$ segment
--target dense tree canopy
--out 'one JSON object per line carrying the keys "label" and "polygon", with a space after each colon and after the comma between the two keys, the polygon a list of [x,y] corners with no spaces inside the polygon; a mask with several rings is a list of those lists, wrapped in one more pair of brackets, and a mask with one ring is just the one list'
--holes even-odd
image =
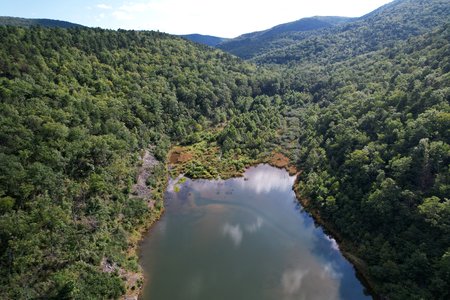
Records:
{"label": "dense tree canopy", "polygon": [[393,46],[396,42],[405,40],[411,37],[426,33],[432,28],[447,23],[450,12],[450,7],[447,0],[396,0],[358,19],[325,29],[308,32],[292,32],[278,38],[270,43],[270,48],[261,53],[256,53],[250,57],[258,63],[295,64],[326,64],[332,62],[344,61],[355,56]]}
{"label": "dense tree canopy", "polygon": [[[268,50],[254,59],[264,67],[259,67],[222,52],[161,33],[79,28],[65,29],[0,27],[0,299],[43,298],[66,299],[118,298],[125,292],[125,283],[119,271],[103,272],[101,263],[106,261],[128,271],[138,271],[137,256],[127,253],[137,229],[160,213],[162,188],[157,182],[168,174],[162,165],[158,166],[146,181],[156,192],[157,203],[153,206],[139,197],[130,197],[140,153],[145,148],[163,162],[169,149],[176,144],[192,146],[198,155],[229,161],[222,163],[231,174],[245,164],[238,156],[256,158],[277,149],[290,157],[301,171],[296,188],[310,210],[318,214],[326,226],[342,240],[342,246],[358,261],[358,267],[370,282],[376,294],[392,299],[449,299],[450,285],[450,47],[449,2],[442,0],[422,1],[398,0],[362,18],[290,40],[290,46],[284,48],[282,40],[273,42]],[[190,170],[193,177],[217,175],[212,167],[195,164]]]}
{"label": "dense tree canopy", "polygon": [[[298,186],[301,196],[309,198],[311,207],[319,211],[321,216],[348,241],[352,252],[363,260],[377,292],[392,299],[448,299],[450,287],[448,258],[450,249],[449,204],[450,188],[450,87],[450,50],[448,42],[450,38],[450,27],[446,25],[432,33],[398,44],[393,48],[374,52],[340,63],[321,68],[320,75],[311,80],[309,86],[304,79],[298,86],[310,94],[310,100],[298,110],[299,137],[297,150],[293,151],[303,172]],[[310,72],[318,71],[314,67]]]}
{"label": "dense tree canopy", "polygon": [[328,17],[316,16],[301,19],[293,22],[282,24],[266,30],[248,33],[233,39],[223,41],[215,46],[223,50],[245,59],[250,59],[257,56],[262,55],[276,49],[283,48],[293,45],[302,40],[318,34],[321,29],[329,28],[339,24],[354,20],[353,18],[339,17]]}
{"label": "dense tree canopy", "polygon": [[[253,107],[266,105],[272,101],[269,96],[253,98],[267,92],[278,93],[271,84],[275,80],[270,72],[262,71],[227,54],[192,44],[182,39],[154,32],[112,31],[96,29],[59,29],[0,27],[0,249],[0,298],[70,297],[82,299],[93,298],[116,298],[125,291],[119,275],[101,272],[100,261],[106,257],[128,270],[137,270],[136,257],[127,261],[128,238],[133,231],[149,217],[146,202],[141,199],[129,199],[128,194],[134,179],[139,150],[154,144],[154,154],[163,161],[170,143],[182,140],[196,132],[236,119],[232,124],[256,127],[255,121],[274,129],[277,113],[256,116],[256,112],[239,115],[244,110],[242,101]],[[245,137],[249,148],[257,144],[261,148],[262,138],[254,133]],[[267,111],[266,106],[257,111]]]}

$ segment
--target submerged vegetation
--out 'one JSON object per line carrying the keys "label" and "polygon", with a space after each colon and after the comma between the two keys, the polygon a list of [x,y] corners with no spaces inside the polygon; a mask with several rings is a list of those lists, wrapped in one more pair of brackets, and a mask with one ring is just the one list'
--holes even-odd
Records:
{"label": "submerged vegetation", "polygon": [[[117,298],[140,285],[130,286],[126,274],[140,271],[134,249],[140,230],[157,218],[163,209],[162,200],[169,163],[173,177],[181,173],[193,178],[233,177],[252,163],[263,161],[300,171],[297,189],[306,200],[308,209],[315,211],[344,241],[349,252],[363,266],[376,294],[392,299],[448,299],[450,288],[450,134],[450,62],[448,4],[444,0],[417,1],[401,0],[360,20],[309,33],[310,37],[286,48],[274,49],[256,59],[262,63],[280,63],[258,67],[222,52],[161,33],[79,28],[68,29],[0,27],[0,299],[48,298],[53,299],[82,299]],[[133,193],[133,187],[138,181],[140,155],[146,150],[161,163],[153,165],[144,181],[151,192],[150,200]],[[408,22],[397,33],[396,20]]]}

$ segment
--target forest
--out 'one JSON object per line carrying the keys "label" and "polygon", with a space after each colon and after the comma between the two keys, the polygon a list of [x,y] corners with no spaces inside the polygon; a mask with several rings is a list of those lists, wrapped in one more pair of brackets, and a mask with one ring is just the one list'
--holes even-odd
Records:
{"label": "forest", "polygon": [[[300,172],[295,188],[307,210],[319,214],[329,232],[334,233],[369,281],[375,297],[389,299],[448,299],[450,288],[450,37],[449,3],[443,0],[423,1],[398,0],[360,19],[310,32],[286,48],[272,48],[248,62],[222,51],[159,32],[93,29],[84,27],[59,28],[0,26],[0,299],[117,299],[131,289],[139,289],[142,282],[129,286],[120,271],[104,272],[101,266],[104,261],[112,262],[126,272],[140,272],[137,255],[131,250],[141,230],[157,219],[164,209],[162,196],[168,171],[160,166],[148,179],[156,204],[150,207],[145,199],[131,196],[143,151],[150,151],[163,166],[167,163],[169,150],[177,146],[194,147],[197,152],[220,156],[228,172],[238,172],[248,163],[269,156],[276,150],[287,156]],[[210,167],[199,164],[189,170],[191,177],[216,176]]]}
{"label": "forest", "polygon": [[[160,213],[161,203],[150,212],[144,199],[128,198],[135,176],[140,150],[152,147],[155,156],[164,162],[171,144],[188,140],[194,134],[229,122],[256,127],[255,122],[268,122],[268,127],[277,128],[276,110],[269,105],[276,100],[267,94],[279,92],[272,89],[273,74],[217,50],[208,49],[165,34],[152,32],[110,31],[98,29],[60,29],[0,27],[0,81],[1,113],[0,152],[0,297],[4,299],[45,298],[64,299],[117,298],[124,293],[125,287],[119,274],[103,273],[99,267],[101,260],[107,258],[127,270],[138,270],[137,257],[128,255],[129,241],[139,226]],[[273,112],[256,116],[256,111],[240,115],[245,110],[257,105]],[[245,147],[254,147],[256,137],[248,136]],[[258,146],[265,143],[258,139]]]}
{"label": "forest", "polygon": [[351,252],[363,260],[363,265],[379,293],[393,299],[444,299],[449,298],[450,268],[450,199],[449,170],[450,156],[450,92],[450,50],[449,46],[450,30],[448,25],[428,35],[416,38],[396,48],[378,51],[341,64],[326,67],[321,74],[326,74],[312,85],[310,102],[302,106],[298,115],[299,128],[297,157],[299,169],[303,170],[298,187],[299,193],[310,200],[309,205],[320,212],[321,217],[332,225],[346,242]]}
{"label": "forest", "polygon": [[[363,54],[389,47],[394,47],[397,42],[404,41],[411,37],[427,33],[433,28],[444,25],[449,22],[450,7],[447,0],[395,0],[362,17],[333,26],[320,31],[308,32],[290,32],[271,41],[269,48],[261,53],[256,53],[250,57],[254,62],[297,65],[318,64],[323,65],[347,60]],[[293,41],[285,44],[284,40]]]}

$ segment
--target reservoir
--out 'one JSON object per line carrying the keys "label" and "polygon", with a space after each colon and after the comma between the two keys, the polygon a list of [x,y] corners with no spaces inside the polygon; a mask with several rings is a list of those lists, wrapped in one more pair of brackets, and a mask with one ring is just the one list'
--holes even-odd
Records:
{"label": "reservoir", "polygon": [[226,180],[187,180],[182,183],[171,182],[166,193],[165,204],[166,210],[160,221],[154,225],[142,243],[140,250],[140,262],[144,269],[146,280],[140,299],[160,300],[193,299],[218,300],[241,299],[250,300],[279,299],[331,299],[372,299],[363,293],[364,288],[356,277],[353,267],[342,255],[335,241],[327,236],[320,227],[316,227],[311,216],[302,210],[292,189],[295,178],[284,171],[264,164],[247,169],[243,177]]}

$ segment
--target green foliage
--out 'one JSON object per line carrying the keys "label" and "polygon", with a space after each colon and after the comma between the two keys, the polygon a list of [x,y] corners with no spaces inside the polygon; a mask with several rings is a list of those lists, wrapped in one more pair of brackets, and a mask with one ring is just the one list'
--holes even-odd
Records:
{"label": "green foliage", "polygon": [[[171,157],[182,156],[184,158],[172,161],[171,168],[171,174],[174,178],[183,173],[187,177],[195,179],[215,179],[220,178],[224,179],[242,175],[245,167],[257,161],[244,153],[245,149],[238,148],[239,155],[232,151],[226,151],[222,148],[218,147],[216,139],[223,135],[223,130],[217,133],[206,132],[202,135],[211,137],[210,142],[202,141],[188,146],[176,147],[172,149]],[[256,149],[256,151],[262,151],[267,144],[263,144],[260,149]],[[182,183],[186,178],[182,177],[179,182]]]}
{"label": "green foliage", "polygon": [[[428,34],[397,44],[391,49],[382,50],[323,67],[312,66],[301,71],[305,75],[321,70],[314,80],[291,83],[309,92],[312,100],[299,108],[297,116],[300,127],[298,146],[299,168],[303,170],[299,184],[300,193],[309,199],[310,206],[319,211],[322,217],[344,238],[352,252],[358,255],[368,266],[368,273],[378,293],[391,299],[419,298],[428,299],[446,299],[450,290],[449,281],[442,280],[448,266],[445,258],[450,245],[449,185],[450,150],[448,130],[448,122],[450,91],[450,56],[448,44],[450,37],[450,27],[446,25]],[[293,73],[301,68],[297,66],[285,71]]]}
{"label": "green foliage", "polygon": [[241,173],[244,167],[269,154],[274,148],[281,149],[302,170],[297,187],[309,204],[343,238],[350,253],[359,258],[377,293],[390,299],[448,299],[450,288],[449,196],[450,192],[450,58],[449,47],[450,33],[448,0],[423,1],[398,0],[358,20],[313,33],[288,37],[290,46],[274,39],[268,46],[271,50],[255,58],[258,62],[286,64],[262,69],[225,53],[156,32],[116,31],[83,28],[63,29],[0,27],[0,299],[39,298],[72,299],[119,298],[124,292],[124,283],[118,272],[104,273],[100,264],[106,257],[125,270],[137,271],[136,257],[126,257],[137,227],[157,217],[162,210],[166,165],[158,164],[147,179],[155,205],[151,210],[146,200],[128,195],[135,178],[138,151],[149,147],[157,159],[164,162],[175,143],[188,158],[171,171],[195,178],[229,177]]}
{"label": "green foliage", "polygon": [[271,98],[267,96],[259,96],[254,99],[240,99],[239,103],[242,103],[241,109],[243,112],[231,119],[218,136],[218,141],[222,151],[226,154],[230,153],[245,154],[255,159],[263,152],[273,148],[276,143],[276,129],[280,128],[280,106],[275,103],[275,98]]}
{"label": "green foliage", "polygon": [[155,32],[115,31],[81,28],[67,29],[25,28],[6,26],[0,28],[0,276],[0,299],[28,298],[81,299],[117,298],[124,293],[124,284],[118,273],[104,273],[99,264],[105,257],[127,270],[136,270],[136,259],[128,259],[128,249],[138,227],[155,218],[162,211],[163,183],[167,172],[163,163],[155,167],[147,181],[155,201],[154,209],[150,210],[146,200],[128,195],[135,177],[138,151],[151,145],[156,158],[164,162],[172,143],[182,142],[210,127],[226,122],[240,113],[238,99],[245,97],[251,100],[267,90],[274,94],[279,87],[273,85],[276,75],[243,62],[227,54],[188,42],[182,39]]}
{"label": "green foliage", "polygon": [[252,44],[243,46],[243,49],[235,49],[240,53],[250,53],[250,57],[260,63],[293,64],[302,64],[306,66],[319,63],[323,65],[332,62],[344,61],[359,55],[382,49],[386,47],[392,48],[396,42],[406,40],[411,37],[426,33],[436,27],[447,23],[450,10],[447,0],[396,0],[360,18],[322,30],[306,33],[296,31],[275,37],[274,41],[270,41],[270,48],[260,53],[252,51]]}
{"label": "green foliage", "polygon": [[225,38],[224,38],[207,35],[195,34],[189,34],[185,35],[180,36],[194,42],[214,47],[220,43],[225,41],[229,39]]}
{"label": "green foliage", "polygon": [[314,16],[316,17],[303,18],[296,21],[275,26],[267,30],[245,34],[236,38],[224,41],[223,41],[216,46],[223,50],[231,53],[245,59],[249,59],[282,47],[287,47],[290,45],[296,44],[299,40],[305,39],[316,34],[318,30],[331,27],[343,23],[351,21],[351,18],[341,17],[330,17]]}
{"label": "green foliage", "polygon": [[437,196],[433,196],[429,198],[426,198],[422,204],[418,206],[419,212],[425,216],[425,220],[430,223],[434,226],[438,227],[447,232],[450,232],[450,200],[446,199],[442,202]]}
{"label": "green foliage", "polygon": [[81,25],[63,21],[48,19],[31,19],[12,17],[0,17],[0,26],[21,26],[25,27],[36,26],[48,27],[67,28],[84,27]]}

